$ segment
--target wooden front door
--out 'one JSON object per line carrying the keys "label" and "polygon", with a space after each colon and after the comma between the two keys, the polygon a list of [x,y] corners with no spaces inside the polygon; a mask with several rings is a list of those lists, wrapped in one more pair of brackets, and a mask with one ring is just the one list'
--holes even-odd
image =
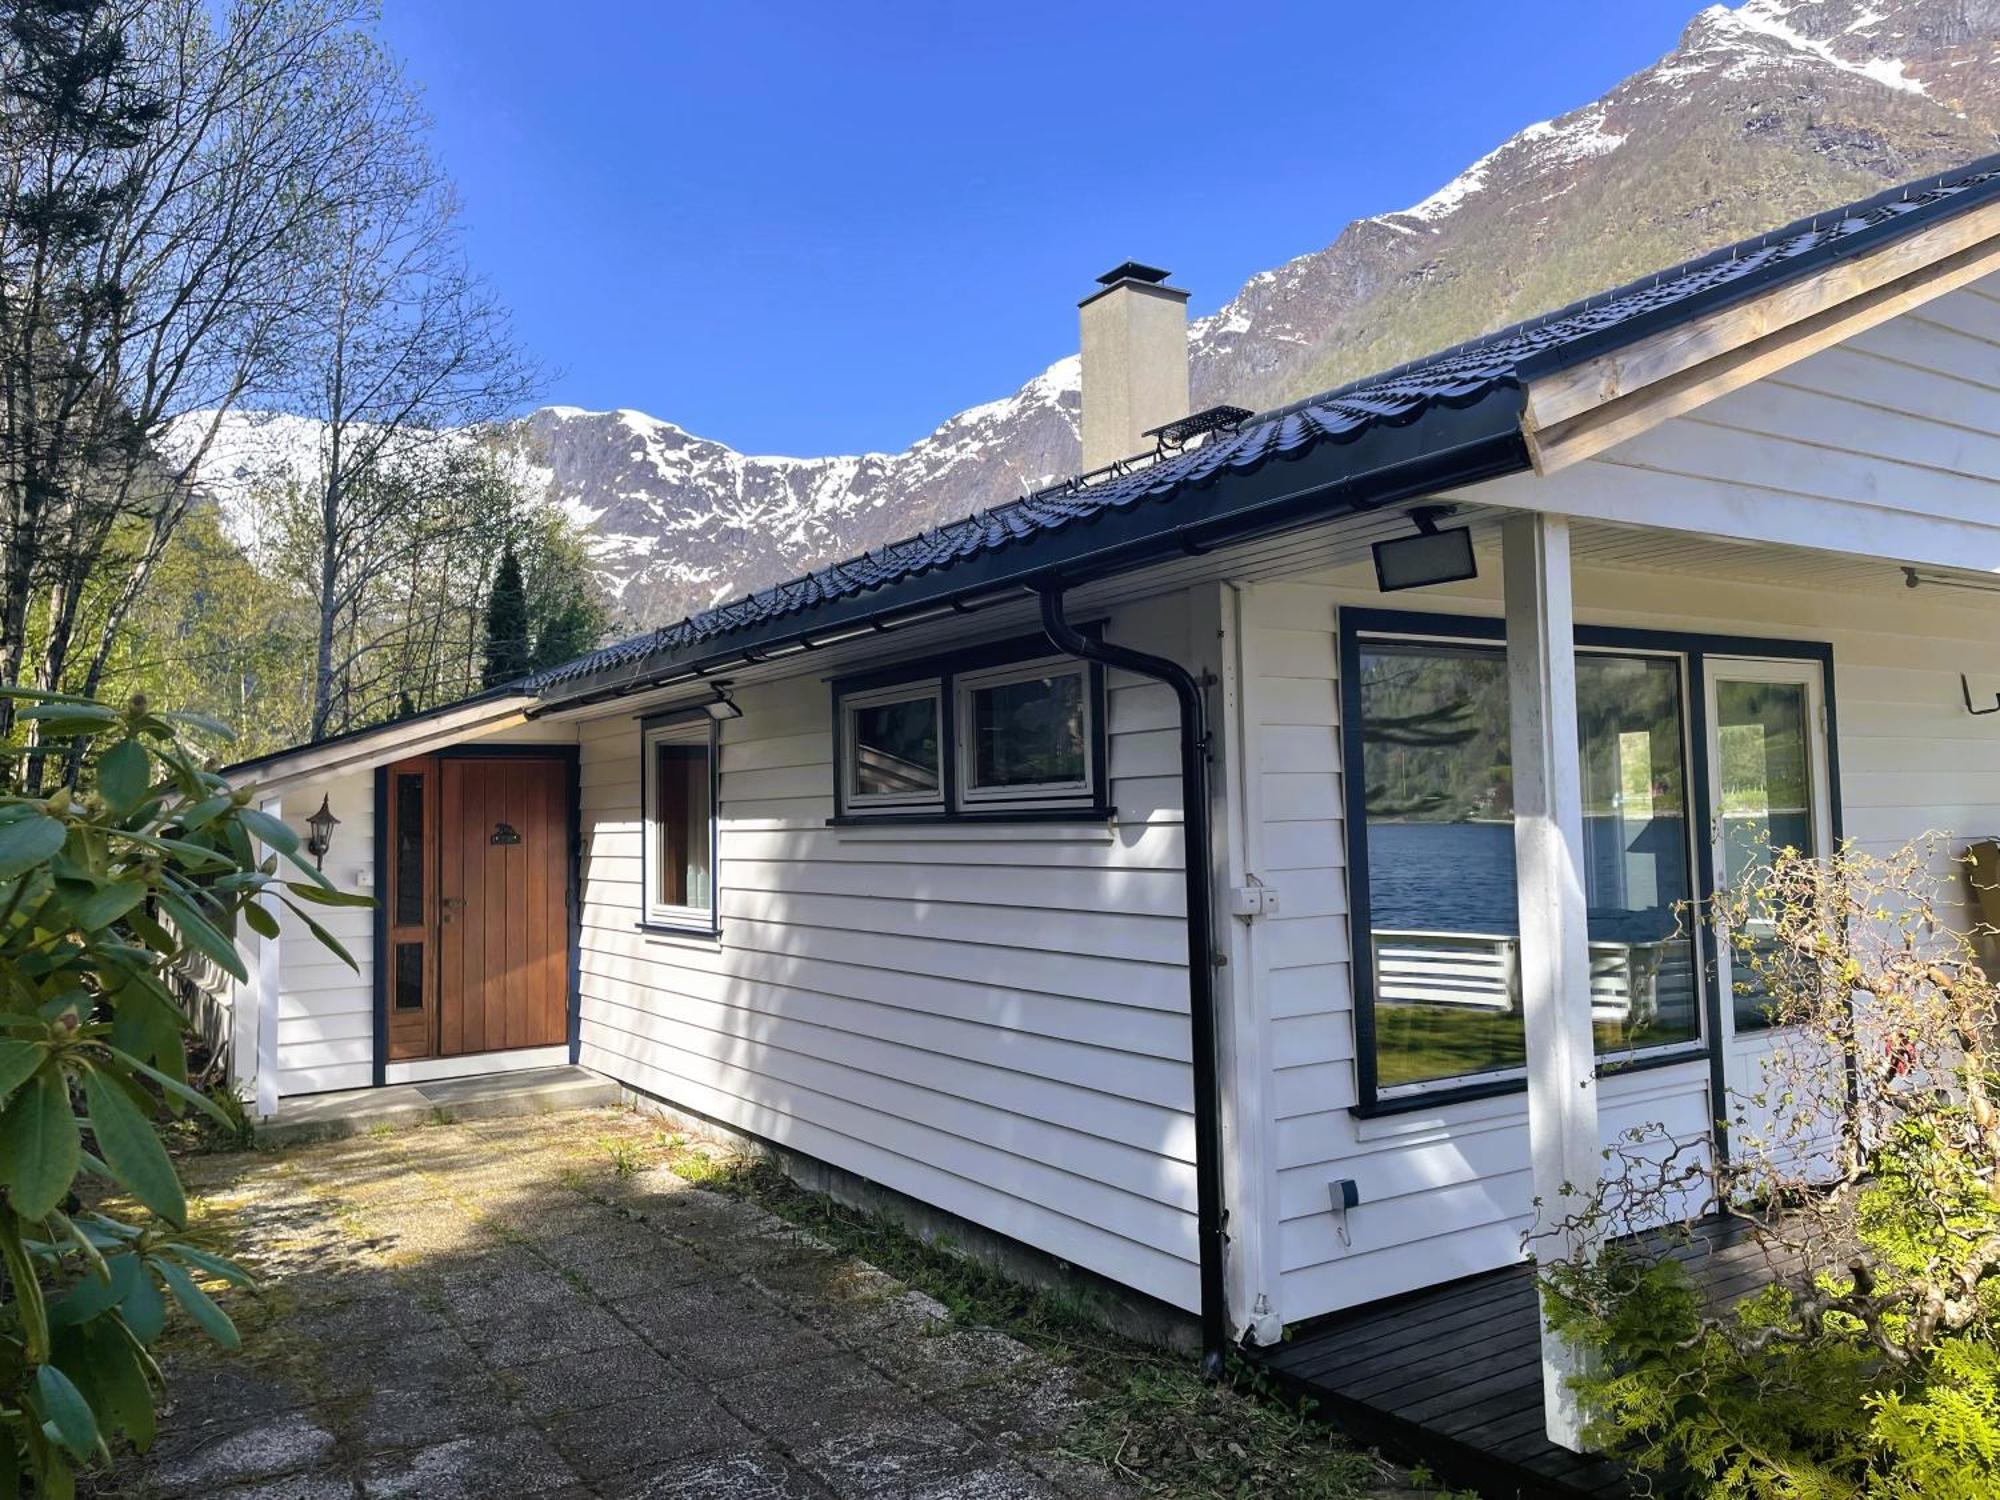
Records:
{"label": "wooden front door", "polygon": [[389,770],[389,853],[384,907],[389,931],[389,1058],[403,1060],[556,1045],[567,1039],[568,866],[570,839],[564,761],[511,756],[507,758],[428,758],[401,763]]}

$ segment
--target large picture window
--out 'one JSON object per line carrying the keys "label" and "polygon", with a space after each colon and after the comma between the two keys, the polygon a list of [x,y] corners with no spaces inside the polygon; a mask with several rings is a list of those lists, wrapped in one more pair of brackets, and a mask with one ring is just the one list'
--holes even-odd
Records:
{"label": "large picture window", "polygon": [[[1359,731],[1373,990],[1374,1079],[1379,1094],[1518,1075],[1525,1068],[1505,652],[1501,645],[1364,639],[1358,652]],[[1681,916],[1692,890],[1684,665],[1678,656],[1595,651],[1578,655],[1577,684],[1592,1023],[1600,1056],[1621,1057],[1696,1043],[1701,1037],[1701,996],[1693,938]]]}
{"label": "large picture window", "polygon": [[913,663],[897,671],[834,683],[838,749],[836,820],[1098,816],[1110,812],[1103,802],[1102,673],[1094,664],[1050,654],[1044,641],[1020,641],[971,650],[947,660]]}
{"label": "large picture window", "polygon": [[647,723],[642,730],[644,817],[643,865],[645,926],[707,934],[716,931],[716,726],[705,714],[698,719]]}

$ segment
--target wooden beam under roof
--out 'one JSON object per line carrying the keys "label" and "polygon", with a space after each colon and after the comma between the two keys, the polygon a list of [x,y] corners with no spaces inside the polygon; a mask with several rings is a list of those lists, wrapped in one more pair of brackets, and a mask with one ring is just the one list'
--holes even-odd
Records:
{"label": "wooden beam under roof", "polygon": [[1944,295],[2000,270],[2000,201],[1731,306],[1529,383],[1521,425],[1537,473],[1551,474]]}

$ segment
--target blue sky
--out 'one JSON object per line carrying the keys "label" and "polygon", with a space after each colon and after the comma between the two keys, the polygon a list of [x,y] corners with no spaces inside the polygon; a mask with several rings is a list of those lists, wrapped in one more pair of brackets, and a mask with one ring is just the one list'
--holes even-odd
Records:
{"label": "blue sky", "polygon": [[556,371],[546,399],[587,407],[635,407],[746,451],[805,454],[901,448],[965,405],[1002,396],[1075,346],[1075,302],[1098,272],[1128,257],[1171,267],[1198,315],[1224,302],[1250,274],[1329,243],[1349,219],[1414,203],[1519,127],[1579,105],[1672,47],[1696,0],[1539,0],[1502,6],[1468,0],[1112,6],[1017,0],[1005,5],[665,0],[388,0],[383,32],[428,96],[440,156],[461,187],[473,260],[513,308],[523,345]]}

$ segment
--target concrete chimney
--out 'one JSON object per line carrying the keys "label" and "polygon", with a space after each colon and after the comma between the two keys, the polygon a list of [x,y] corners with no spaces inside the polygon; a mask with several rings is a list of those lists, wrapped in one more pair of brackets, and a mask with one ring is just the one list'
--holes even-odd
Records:
{"label": "concrete chimney", "polygon": [[1080,302],[1082,468],[1090,471],[1152,447],[1146,431],[1189,415],[1189,375],[1186,322],[1187,291],[1166,285],[1167,271],[1128,261],[1097,278],[1101,288]]}

